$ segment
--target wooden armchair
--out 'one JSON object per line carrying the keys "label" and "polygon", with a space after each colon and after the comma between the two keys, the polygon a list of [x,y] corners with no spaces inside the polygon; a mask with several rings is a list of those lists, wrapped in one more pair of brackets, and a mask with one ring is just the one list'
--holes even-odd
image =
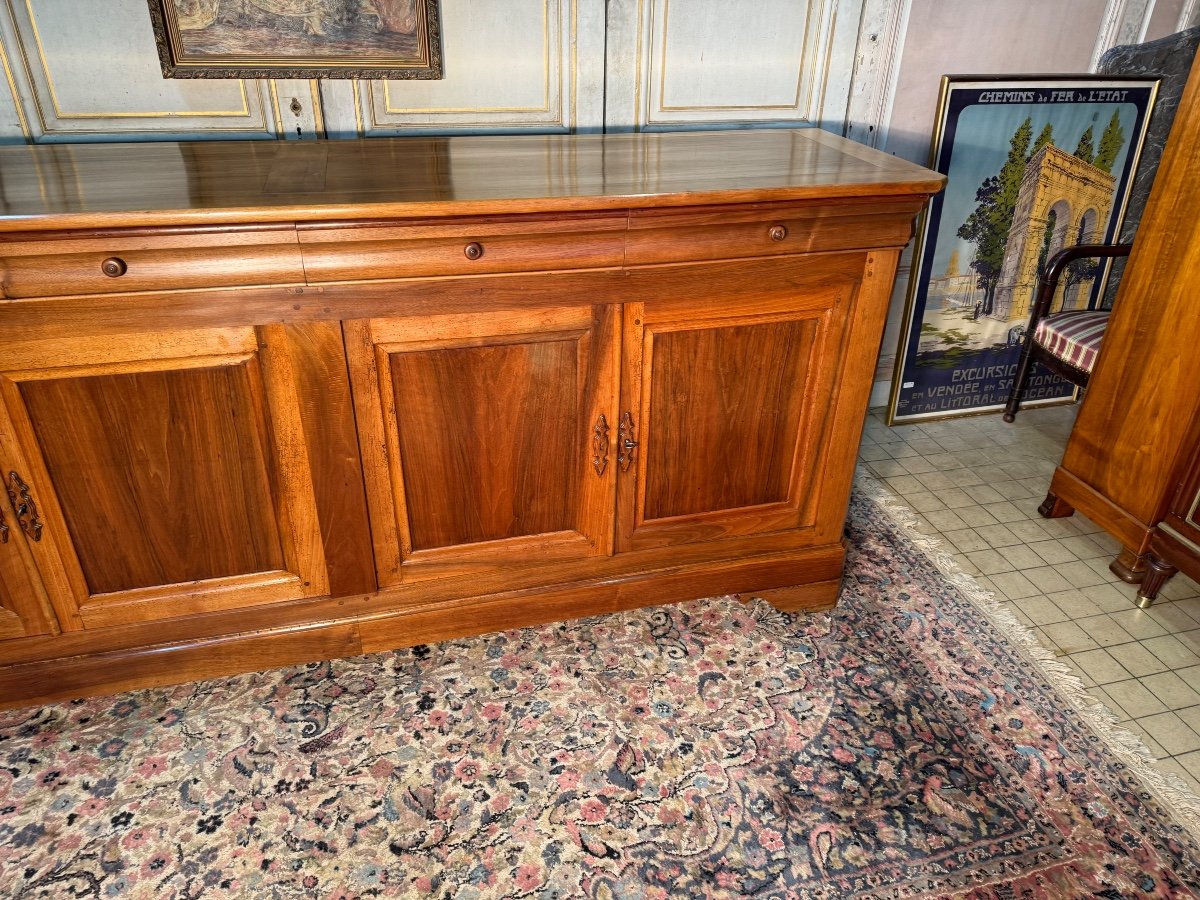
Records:
{"label": "wooden armchair", "polygon": [[1056,374],[1079,387],[1086,387],[1097,357],[1109,315],[1107,310],[1077,310],[1054,313],[1050,311],[1062,275],[1070,264],[1078,259],[1120,257],[1129,256],[1132,244],[1095,245],[1083,244],[1064,249],[1052,257],[1042,277],[1024,336],[1016,374],[1011,392],[1002,416],[1006,422],[1013,422],[1020,405],[1034,363],[1039,362]]}

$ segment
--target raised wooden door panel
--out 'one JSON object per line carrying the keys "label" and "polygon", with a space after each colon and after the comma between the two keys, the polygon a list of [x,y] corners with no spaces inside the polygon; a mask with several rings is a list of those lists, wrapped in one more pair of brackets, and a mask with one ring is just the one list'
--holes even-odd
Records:
{"label": "raised wooden door panel", "polygon": [[[33,571],[24,531],[36,534],[36,524],[21,495],[19,485],[10,484],[13,488],[14,504],[7,491],[0,488],[0,641],[34,635],[58,633],[57,626],[40,584]],[[3,472],[6,483],[10,478],[9,472]]]}
{"label": "raised wooden door panel", "polygon": [[608,554],[612,551],[619,314],[614,306],[578,307],[483,315],[449,315],[352,321],[345,326],[380,585]]}
{"label": "raised wooden door panel", "polygon": [[820,480],[831,439],[847,318],[865,271],[863,253],[797,259],[789,276],[772,275],[769,285],[748,286],[744,296],[713,303],[704,299],[704,267],[696,267],[696,299],[647,300],[625,305],[620,478],[619,550],[630,550],[783,531],[809,531],[812,544],[836,540],[818,520]]}
{"label": "raised wooden door panel", "polygon": [[29,549],[59,619],[68,630],[150,620],[326,594],[328,583],[292,363],[283,326],[214,328],[35,340],[9,345],[0,379],[0,460],[23,481],[42,527]]}

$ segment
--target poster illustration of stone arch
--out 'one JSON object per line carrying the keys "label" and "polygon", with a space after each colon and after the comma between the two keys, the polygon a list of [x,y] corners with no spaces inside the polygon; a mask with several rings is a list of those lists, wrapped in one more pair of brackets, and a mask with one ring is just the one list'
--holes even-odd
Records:
{"label": "poster illustration of stone arch", "polygon": [[[944,78],[930,166],[949,177],[945,191],[933,200],[918,238],[889,410],[889,422],[907,422],[1001,409],[1008,397],[1038,279],[1048,260],[1066,246],[1115,241],[1158,84],[1155,80],[1086,76],[1045,76],[1005,79],[959,76]],[[1073,262],[1060,288],[1054,309],[1097,308],[1108,268],[1094,260]],[[1039,366],[1033,373],[1025,406],[1059,402],[1074,395],[1074,387]]]}

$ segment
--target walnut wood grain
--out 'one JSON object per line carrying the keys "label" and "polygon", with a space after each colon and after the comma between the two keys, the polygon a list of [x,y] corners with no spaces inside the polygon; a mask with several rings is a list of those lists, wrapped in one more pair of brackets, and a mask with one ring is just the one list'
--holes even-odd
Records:
{"label": "walnut wood grain", "polygon": [[340,323],[328,321],[289,325],[283,330],[296,381],[296,393],[310,464],[312,482],[332,597],[375,591],[378,587],[371,552],[370,529],[347,370],[347,363]]}
{"label": "walnut wood grain", "polygon": [[260,421],[258,375],[247,361],[235,365],[179,371],[57,378],[24,382],[19,386],[91,595],[281,568],[283,559],[268,479],[264,435],[255,427]]}
{"label": "walnut wood grain", "polygon": [[[939,190],[945,178],[895,157],[846,142],[814,129],[567,136],[560,135],[383,139],[329,142],[325,179],[294,185],[272,177],[274,170],[312,152],[300,143],[209,142],[0,147],[0,170],[4,171],[5,196],[0,205],[0,230],[327,221],[343,219],[650,208],[763,201],[927,196]],[[191,188],[181,197],[180,183]]]}

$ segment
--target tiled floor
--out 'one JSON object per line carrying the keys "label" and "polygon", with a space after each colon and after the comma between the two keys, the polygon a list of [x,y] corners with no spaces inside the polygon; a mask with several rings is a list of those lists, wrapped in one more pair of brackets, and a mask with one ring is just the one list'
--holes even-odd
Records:
{"label": "tiled floor", "polygon": [[929,424],[886,427],[881,410],[871,413],[860,454],[867,467],[920,515],[919,528],[942,539],[959,563],[1036,631],[1045,645],[1074,667],[1090,691],[1144,739],[1164,769],[1180,774],[1200,793],[1200,587],[1178,574],[1161,592],[1155,606],[1145,612],[1134,607],[1135,589],[1112,576],[1107,567],[1120,546],[1079,512],[1069,519],[1046,520],[1037,513],[1063,449],[1076,409],[1070,406],[1022,411],[1010,426],[999,415],[962,418]]}

